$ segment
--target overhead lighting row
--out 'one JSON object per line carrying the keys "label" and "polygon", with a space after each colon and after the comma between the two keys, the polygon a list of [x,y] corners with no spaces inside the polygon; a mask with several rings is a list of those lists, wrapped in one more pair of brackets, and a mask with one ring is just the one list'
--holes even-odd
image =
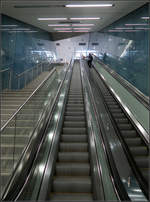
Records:
{"label": "overhead lighting row", "polygon": [[[68,18],[42,18],[38,18],[39,21],[51,21],[49,20],[55,21],[64,20],[68,20]],[[71,20],[98,20],[102,18],[99,17],[88,17],[84,18],[69,18]]]}

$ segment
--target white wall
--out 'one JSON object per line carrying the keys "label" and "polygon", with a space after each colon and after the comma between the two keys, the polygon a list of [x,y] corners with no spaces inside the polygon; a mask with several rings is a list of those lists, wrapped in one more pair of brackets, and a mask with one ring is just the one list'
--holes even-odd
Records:
{"label": "white wall", "polygon": [[[61,40],[54,42],[56,46],[57,42],[58,43],[61,45],[57,46],[56,47],[56,54],[57,58],[62,58],[63,60],[63,62],[70,62],[71,58],[74,56],[75,52],[80,51],[86,50],[88,49],[89,35],[90,34],[85,34],[80,36],[67,39]],[[86,43],[86,45],[84,46],[79,46],[79,43]]]}

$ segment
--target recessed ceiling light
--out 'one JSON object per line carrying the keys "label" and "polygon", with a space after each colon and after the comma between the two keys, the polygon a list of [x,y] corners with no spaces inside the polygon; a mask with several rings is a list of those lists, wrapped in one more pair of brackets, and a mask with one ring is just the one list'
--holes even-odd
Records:
{"label": "recessed ceiling light", "polygon": [[71,31],[59,31],[57,32],[69,33],[73,31]]}
{"label": "recessed ceiling light", "polygon": [[38,18],[38,20],[42,21],[55,20],[67,20],[67,18]]}
{"label": "recessed ceiling light", "polygon": [[72,26],[94,26],[94,24],[72,24]]}
{"label": "recessed ceiling light", "polygon": [[19,25],[0,25],[0,27],[17,27]]}
{"label": "recessed ceiling light", "polygon": [[86,30],[79,30],[77,31],[72,31],[75,32],[79,32],[81,33],[86,32],[90,32]]}
{"label": "recessed ceiling light", "polygon": [[53,27],[59,27],[66,26],[70,26],[70,24],[48,24],[48,26]]}
{"label": "recessed ceiling light", "polygon": [[144,23],[146,24],[125,24],[125,26],[147,26],[149,24]]}
{"label": "recessed ceiling light", "polygon": [[89,8],[96,7],[111,7],[114,5],[112,4],[67,4],[69,5],[65,5],[65,7],[72,8],[84,8],[91,7]]}
{"label": "recessed ceiling light", "polygon": [[72,28],[75,30],[88,30],[92,28],[90,28]]}
{"label": "recessed ceiling light", "polygon": [[73,28],[54,28],[54,30],[71,30]]}
{"label": "recessed ceiling light", "polygon": [[99,17],[83,17],[79,18],[70,18],[70,20],[98,20],[102,18]]}
{"label": "recessed ceiling light", "polygon": [[142,17],[140,18],[146,20],[150,19],[150,17],[146,16],[147,17]]}

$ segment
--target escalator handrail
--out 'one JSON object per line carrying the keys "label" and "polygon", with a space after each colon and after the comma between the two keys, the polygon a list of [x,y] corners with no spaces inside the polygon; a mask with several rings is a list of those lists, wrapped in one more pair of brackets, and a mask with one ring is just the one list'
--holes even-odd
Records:
{"label": "escalator handrail", "polygon": [[[127,148],[126,143],[120,136],[119,132],[114,120],[108,107],[104,100],[103,94],[101,92],[101,97],[103,100],[103,102],[108,112],[108,114],[112,123],[113,123],[113,128],[114,126],[117,135],[121,143],[123,149],[132,168],[137,179],[141,186],[143,191],[148,198],[148,196],[147,187],[143,181],[143,178],[139,172],[138,170],[137,172],[137,167],[134,161],[134,160],[130,154],[130,150]],[[96,69],[94,66],[94,68],[95,70],[98,75],[103,82],[106,87],[110,90],[106,83],[105,82],[102,77]],[[139,133],[141,137],[142,137],[141,134],[142,133]],[[148,147],[147,143],[145,142],[147,146]]]}
{"label": "escalator handrail", "polygon": [[150,104],[149,106],[150,101],[148,96],[145,95],[139,90],[125,79],[116,72],[110,67],[109,66],[109,65],[104,64],[98,57],[93,54],[94,57],[99,64],[101,64],[104,69],[110,74],[111,74],[111,76],[117,80],[122,86],[128,90],[129,93],[130,91],[131,95],[132,95],[141,103],[149,110],[150,110]]}
{"label": "escalator handrail", "polygon": [[85,70],[89,88],[90,90],[91,98],[92,96],[91,100],[93,104],[93,108],[95,112],[95,116],[97,120],[97,125],[99,126],[100,136],[99,136],[101,140],[103,147],[103,148],[105,155],[108,167],[110,172],[109,171],[110,178],[112,182],[113,187],[117,197],[118,197],[119,201],[120,200],[130,201],[130,199],[126,192],[122,183],[113,159],[110,147],[109,146],[108,142],[106,142],[104,136],[106,136],[105,133],[106,133],[104,127],[103,129],[103,124],[101,124],[101,120],[99,118],[97,109],[93,94],[90,83],[89,78],[88,78],[86,70]]}
{"label": "escalator handrail", "polygon": [[[50,107],[49,104],[45,110],[48,115],[45,115],[43,112],[43,121],[42,118],[38,121],[38,123],[35,128],[33,132],[27,145],[22,153],[22,154],[15,168],[7,185],[2,196],[2,200],[12,200],[12,198],[15,198],[18,193],[19,192],[16,193],[15,191],[16,189],[18,192],[17,188],[20,190],[21,189],[17,183],[19,183],[19,179],[21,180],[20,176],[23,173],[24,169],[27,173],[26,175],[29,175],[30,171],[36,155],[37,155],[37,151],[39,151],[39,147],[41,146],[42,139],[44,138],[43,134],[47,125],[47,123],[49,120],[49,118],[53,112],[54,107],[59,96],[60,91],[64,81],[64,79],[60,82],[59,87],[57,93],[55,96],[55,97]],[[69,69],[69,67],[68,67],[65,73],[65,77]],[[25,178],[24,180],[24,184],[26,182]],[[37,132],[36,130],[41,129]],[[42,125],[42,122],[43,123],[45,124]],[[19,168],[21,167],[22,169]],[[25,172],[24,175],[25,176]]]}
{"label": "escalator handrail", "polygon": [[0,133],[4,132],[3,131],[9,124],[14,118],[16,116],[17,116],[22,109],[31,99],[41,88],[46,82],[53,74],[56,70],[56,68],[54,68],[50,73],[42,82],[41,84],[40,82],[40,84],[32,93],[26,100],[17,110],[9,119],[0,130]]}

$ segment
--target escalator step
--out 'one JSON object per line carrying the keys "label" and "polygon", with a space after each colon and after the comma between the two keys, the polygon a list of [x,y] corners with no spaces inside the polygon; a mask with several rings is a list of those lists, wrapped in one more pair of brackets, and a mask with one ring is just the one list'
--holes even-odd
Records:
{"label": "escalator step", "polygon": [[112,115],[116,118],[125,118],[125,117],[124,113],[113,113]]}
{"label": "escalator step", "polygon": [[110,111],[113,113],[121,113],[123,111],[119,108],[110,108]]}
{"label": "escalator step", "polygon": [[138,146],[136,147],[129,147],[131,152],[132,152],[133,155],[147,155],[148,153],[147,148],[144,146]]}
{"label": "escalator step", "polygon": [[136,159],[135,160],[137,164],[140,168],[148,168],[149,166],[149,161],[148,156],[138,156],[134,158]]}
{"label": "escalator step", "polygon": [[75,107],[77,108],[70,107],[66,107],[65,111],[68,112],[84,112],[84,107],[80,108],[82,107]]}
{"label": "escalator step", "polygon": [[50,195],[50,200],[53,201],[71,201],[69,202],[74,201],[78,201],[76,200],[81,201],[91,201],[93,200],[92,195],[93,194],[87,193],[54,193]]}
{"label": "escalator step", "polygon": [[75,101],[70,100],[72,101],[67,101],[67,104],[83,104],[84,103],[83,100],[73,100]]}
{"label": "escalator step", "polygon": [[86,128],[67,128],[69,127],[65,128],[64,126],[63,130],[63,134],[86,134],[87,130],[86,132]]}
{"label": "escalator step", "polygon": [[85,112],[73,112],[67,111],[66,113],[65,111],[65,116],[84,116],[85,114]]}
{"label": "escalator step", "polygon": [[92,185],[90,177],[84,177],[78,176],[80,177],[54,177],[53,184],[53,191],[55,192],[59,192],[63,193],[61,192],[72,193],[90,193],[92,189]]}
{"label": "escalator step", "polygon": [[88,144],[86,143],[60,143],[60,151],[63,152],[87,152],[88,150]]}
{"label": "escalator step", "polygon": [[125,124],[127,123],[122,123],[124,124],[118,124],[119,129],[122,130],[132,130],[133,128],[131,124],[129,123]]}
{"label": "escalator step", "polygon": [[122,129],[121,134],[122,134],[124,138],[132,138],[137,137],[137,134],[135,130],[128,130],[130,131],[126,130],[125,131],[123,130]]}
{"label": "escalator step", "polygon": [[135,138],[125,138],[125,140],[128,146],[140,146],[142,143],[141,139],[137,137]]}
{"label": "escalator step", "polygon": [[61,135],[61,141],[64,142],[87,142],[87,135]]}
{"label": "escalator step", "polygon": [[90,174],[90,167],[89,163],[57,163],[56,166],[56,175],[59,176],[57,175],[62,176],[89,176]]}
{"label": "escalator step", "polygon": [[120,109],[120,106],[116,104],[117,105],[109,105],[107,106],[111,109]]}
{"label": "escalator step", "polygon": [[73,122],[78,121],[85,121],[85,117],[83,116],[65,116],[64,119],[66,121],[75,121]]}
{"label": "escalator step", "polygon": [[74,121],[76,122],[66,121],[64,123],[64,127],[68,127],[68,128],[72,127],[76,127],[81,128],[82,127],[86,127],[86,122],[84,121],[85,122],[81,121],[83,122],[79,121],[81,122]]}
{"label": "escalator step", "polygon": [[78,107],[76,108],[80,107],[78,108],[82,107],[80,108],[84,107],[84,104],[68,104],[66,105],[68,109],[68,107],[72,108],[71,107],[75,108]]}
{"label": "escalator step", "polygon": [[118,123],[128,123],[130,121],[126,118],[117,118],[114,120]]}
{"label": "escalator step", "polygon": [[75,96],[71,95],[68,95],[67,99],[74,99],[72,100],[77,99],[79,99],[83,100],[83,96],[81,95],[73,95]]}
{"label": "escalator step", "polygon": [[63,162],[83,162],[81,163],[85,162],[88,162],[89,160],[89,153],[87,152],[59,152],[58,155],[58,161]]}

